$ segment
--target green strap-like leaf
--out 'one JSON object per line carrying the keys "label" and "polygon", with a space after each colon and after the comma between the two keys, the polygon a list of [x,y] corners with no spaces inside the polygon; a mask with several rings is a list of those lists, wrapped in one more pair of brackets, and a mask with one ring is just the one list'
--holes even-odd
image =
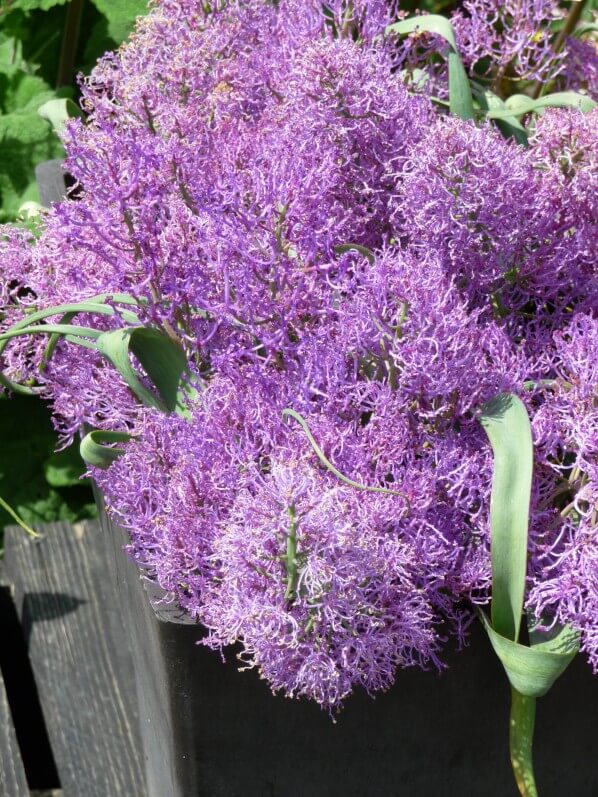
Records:
{"label": "green strap-like leaf", "polygon": [[[177,407],[179,391],[184,373],[187,367],[187,361],[182,348],[162,331],[155,328],[141,327],[128,327],[104,333],[97,339],[97,348],[117,369],[127,384],[145,405],[167,412],[174,412]],[[140,380],[130,360],[130,353],[134,354],[140,362],[157,391],[158,397],[145,387]]]}
{"label": "green strap-like leaf", "polygon": [[[516,117],[512,115],[503,119],[495,119],[496,123],[503,135],[507,138],[512,138],[523,146],[528,146],[528,135],[524,126],[520,123]],[[475,93],[481,108],[487,112],[498,111],[502,111],[506,109],[505,102],[493,92],[483,89]]]}
{"label": "green strap-like leaf", "polygon": [[45,324],[43,325],[36,325],[19,328],[12,328],[0,335],[0,341],[5,341],[16,337],[34,334],[47,334],[52,335],[56,334],[67,337],[71,339],[81,337],[94,339],[101,337],[102,333],[94,328],[84,327],[68,324]]}
{"label": "green strap-like leaf", "polygon": [[180,393],[181,381],[187,369],[187,358],[181,346],[161,330],[150,327],[135,327],[132,331],[130,338],[130,349],[142,366],[156,388],[169,412],[173,412],[177,409]]}
{"label": "green strap-like leaf", "polygon": [[[102,294],[80,302],[53,306],[28,314],[10,327],[4,335],[0,336],[0,353],[4,350],[7,340],[14,336],[7,333],[31,327],[38,322],[59,314],[69,320],[79,313],[84,313],[114,316],[117,311],[110,305],[103,303],[109,301],[127,304],[137,304],[136,300],[126,294]],[[135,323],[139,320],[137,315],[131,311],[119,309],[119,313],[127,323]]]}
{"label": "green strap-like leaf", "polygon": [[549,94],[535,99],[519,94],[513,95],[505,101],[505,109],[492,109],[487,113],[489,119],[507,119],[551,107],[563,107],[576,108],[585,113],[590,111],[598,105],[593,99],[586,95],[571,91]]}
{"label": "green strap-like leaf", "polygon": [[492,571],[492,627],[497,634],[508,639],[518,640],[523,605],[527,559],[528,520],[533,460],[533,452],[530,422],[525,407],[519,398],[511,394],[501,394],[483,406],[480,420],[490,440],[494,455],[494,469],[492,485],[490,512]]}
{"label": "green strap-like leaf", "polygon": [[120,456],[126,451],[122,448],[114,447],[110,444],[129,441],[132,437],[129,433],[115,431],[93,430],[84,436],[80,444],[80,453],[83,460],[89,465],[102,469],[106,469]]}
{"label": "green strap-like leaf", "polygon": [[343,474],[330,462],[315,440],[307,423],[299,413],[287,407],[282,413],[283,417],[291,417],[300,424],[312,448],[318,457],[321,463],[342,482],[356,489],[366,491],[398,496],[404,498],[409,506],[409,499],[405,493],[397,490],[374,486],[370,486],[357,482]]}
{"label": "green strap-like leaf", "polygon": [[425,15],[409,18],[390,25],[386,28],[386,33],[393,33],[403,35],[419,30],[439,35],[447,41],[450,47],[448,58],[449,88],[449,104],[450,112],[464,120],[474,118],[473,100],[470,83],[458,51],[454,30],[449,20],[441,15],[425,14]]}
{"label": "green strap-like leaf", "polygon": [[578,648],[578,636],[569,628],[557,629],[548,635],[535,629],[530,632],[531,648],[518,643],[524,596],[527,558],[528,522],[533,460],[533,451],[530,422],[524,404],[513,394],[501,394],[483,407],[481,420],[495,453],[490,512],[492,571],[492,622],[481,609],[479,614],[490,641],[505,670],[512,687],[510,727],[510,748],[513,771],[522,797],[537,797],[532,758],[532,749],[536,698],[545,694],[574,657]]}
{"label": "green strap-like leaf", "polygon": [[375,254],[368,248],[362,245],[354,243],[347,243],[335,246],[334,249],[335,253],[341,255],[351,251],[356,251],[362,255],[373,265],[375,262]]}
{"label": "green strap-like leaf", "polygon": [[31,396],[34,395],[39,395],[42,389],[19,384],[10,379],[0,371],[0,385],[12,392],[18,394]]}

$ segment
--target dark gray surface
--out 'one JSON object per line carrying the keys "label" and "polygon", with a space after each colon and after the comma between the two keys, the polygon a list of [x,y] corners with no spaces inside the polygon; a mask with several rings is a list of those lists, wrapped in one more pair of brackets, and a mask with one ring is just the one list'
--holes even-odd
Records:
{"label": "dark gray surface", "polygon": [[121,607],[114,588],[114,561],[112,548],[103,537],[98,523],[88,522],[74,525],[57,523],[43,526],[44,539],[33,541],[19,529],[8,529],[5,538],[5,577],[14,587],[15,602],[25,637],[51,744],[65,797],[145,797],[129,631],[124,625]]}
{"label": "dark gray surface", "polygon": [[35,173],[41,204],[48,207],[54,202],[64,199],[66,195],[66,187],[64,178],[63,161],[59,159],[44,161],[35,167]]}
{"label": "dark gray surface", "polygon": [[[147,587],[132,564],[123,557],[117,567],[134,637],[140,708],[148,773],[148,797],[481,797],[517,797],[508,755],[508,682],[481,629],[476,624],[469,649],[447,656],[451,668],[442,674],[409,669],[399,673],[395,688],[373,700],[360,693],[350,698],[335,724],[315,705],[273,696],[254,671],[238,673],[234,653],[229,651],[225,666],[216,654],[195,644],[201,636],[201,627],[185,622],[177,625],[178,609],[162,605],[150,610]],[[587,664],[579,657],[548,696],[539,700],[535,749],[537,777],[541,797],[596,797],[598,793],[598,759],[595,752],[598,688]],[[113,528],[118,556],[123,538],[122,531]],[[151,586],[154,601],[160,592]],[[103,518],[108,534],[111,525]]]}
{"label": "dark gray surface", "polygon": [[4,797],[29,797],[29,791],[14,729],[3,681],[0,674],[0,794]]}

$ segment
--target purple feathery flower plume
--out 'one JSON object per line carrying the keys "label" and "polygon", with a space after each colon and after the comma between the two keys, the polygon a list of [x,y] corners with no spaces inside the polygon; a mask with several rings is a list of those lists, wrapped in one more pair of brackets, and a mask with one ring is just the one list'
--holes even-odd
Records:
{"label": "purple feathery flower plume", "polygon": [[549,80],[554,78],[563,67],[564,54],[556,52],[553,45],[550,23],[559,18],[558,3],[554,0],[509,0],[505,2],[494,0],[465,0],[461,8],[452,14],[451,21],[455,29],[459,50],[470,68],[486,58],[489,62],[489,67],[504,75],[508,66],[515,78],[529,80]]}
{"label": "purple feathery flower plume", "polygon": [[[128,530],[132,558],[209,632],[203,643],[218,649],[237,642],[243,666],[256,667],[276,692],[312,698],[332,712],[354,688],[388,689],[401,666],[438,664],[448,635],[465,640],[473,603],[486,603],[490,593],[488,510],[493,459],[478,417],[482,404],[503,390],[521,395],[532,419],[535,449],[527,607],[546,623],[567,622],[580,631],[589,660],[598,668],[596,356],[598,291],[596,275],[596,115],[557,109],[539,119],[528,149],[503,140],[495,129],[438,114],[429,99],[409,94],[396,67],[397,45],[380,36],[392,15],[386,2],[305,1],[223,3],[207,14],[196,0],[161,0],[139,24],[129,44],[102,59],[82,87],[86,120],[71,121],[66,129],[67,167],[78,183],[78,199],[58,204],[46,214],[40,239],[7,229],[1,239],[3,328],[24,317],[31,308],[121,292],[138,301],[139,323],[159,326],[181,342],[199,386],[183,417],[142,407],[107,359],[62,340],[40,373],[46,341],[18,337],[2,351],[2,368],[15,380],[37,379],[65,439],[85,426],[130,431],[132,438],[110,469],[92,471],[115,518]],[[549,46],[545,28],[554,3],[471,3],[453,19],[469,66],[485,56],[527,78],[555,76],[565,62]],[[287,407],[301,414],[329,463],[368,492],[344,483],[321,463],[300,425],[282,414]],[[124,325],[118,314],[100,319],[81,314],[76,321],[107,330]]]}

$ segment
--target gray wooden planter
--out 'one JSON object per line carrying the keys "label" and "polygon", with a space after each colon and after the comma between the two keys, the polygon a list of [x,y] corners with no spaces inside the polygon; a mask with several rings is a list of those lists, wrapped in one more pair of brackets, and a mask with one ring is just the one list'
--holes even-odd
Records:
{"label": "gray wooden planter", "polygon": [[[373,700],[360,693],[350,697],[336,724],[314,704],[273,695],[253,671],[238,673],[232,649],[224,665],[218,655],[195,643],[202,637],[202,627],[187,618],[176,606],[161,603],[162,591],[142,577],[128,557],[120,551],[116,576],[132,639],[149,797],[435,797],[504,797],[517,794],[510,769],[508,753],[508,684],[483,632],[476,625],[469,648],[446,656],[451,668],[442,674],[413,670],[400,671],[395,687]],[[595,797],[598,793],[598,763],[595,754],[595,719],[598,714],[598,690],[587,665],[579,657],[548,696],[539,700],[535,750],[537,776],[541,797]],[[102,512],[102,526],[113,544],[119,551],[127,538]]]}

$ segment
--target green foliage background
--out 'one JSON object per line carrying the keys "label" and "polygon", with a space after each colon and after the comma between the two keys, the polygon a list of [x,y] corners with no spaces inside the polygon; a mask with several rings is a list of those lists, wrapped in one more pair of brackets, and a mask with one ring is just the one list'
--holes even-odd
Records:
{"label": "green foliage background", "polygon": [[[38,110],[47,101],[60,97],[78,99],[76,75],[89,72],[98,58],[124,41],[134,26],[135,18],[147,11],[147,0],[0,0],[0,224],[18,221],[20,207],[26,202],[39,202],[34,170],[36,165],[48,159],[64,157],[64,151],[50,123],[39,115]],[[84,469],[77,444],[56,454],[57,441],[47,406],[36,398],[2,395],[0,399],[0,494],[29,525],[58,519],[71,521],[94,516],[95,509],[89,481],[80,479]],[[0,547],[2,527],[15,522],[0,508]]]}

